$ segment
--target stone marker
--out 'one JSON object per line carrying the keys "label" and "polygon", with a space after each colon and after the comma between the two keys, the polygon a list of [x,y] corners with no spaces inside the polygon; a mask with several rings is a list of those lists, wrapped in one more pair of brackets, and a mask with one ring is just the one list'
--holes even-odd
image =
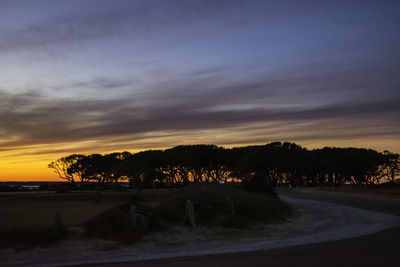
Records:
{"label": "stone marker", "polygon": [[189,200],[187,200],[186,203],[186,218],[188,218],[189,222],[194,229],[196,228],[195,216],[194,211],[194,205],[193,201]]}
{"label": "stone marker", "polygon": [[132,205],[130,209],[130,216],[131,222],[133,227],[136,228],[137,224],[136,223],[137,218],[135,217],[137,217],[136,214],[136,206],[134,205]]}
{"label": "stone marker", "polygon": [[138,233],[146,233],[148,230],[149,226],[149,222],[147,218],[147,217],[142,214],[136,212],[136,206],[134,205],[132,205],[130,209],[130,216],[132,225]]}

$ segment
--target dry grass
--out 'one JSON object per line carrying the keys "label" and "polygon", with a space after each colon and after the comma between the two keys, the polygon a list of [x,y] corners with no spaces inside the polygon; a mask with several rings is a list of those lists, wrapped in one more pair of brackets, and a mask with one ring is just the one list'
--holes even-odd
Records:
{"label": "dry grass", "polygon": [[[130,192],[102,192],[100,195],[100,201],[96,203],[96,192],[87,192],[85,193],[43,194],[26,194],[4,195],[0,198],[0,247],[11,247],[19,249],[33,248],[39,246],[50,246],[65,239],[70,233],[70,229],[75,226],[81,225],[91,218],[104,211],[122,203],[129,202],[133,194]],[[56,211],[61,215],[61,221],[56,219]]]}
{"label": "dry grass", "polygon": [[101,192],[100,203],[95,204],[95,192],[88,193],[76,193],[54,194],[39,194],[17,195],[0,198],[0,229],[5,230],[9,230],[29,227],[48,227],[53,224],[56,211],[60,212],[62,220],[65,226],[72,227],[83,223],[94,216],[112,207],[130,200],[132,193],[128,192]]}

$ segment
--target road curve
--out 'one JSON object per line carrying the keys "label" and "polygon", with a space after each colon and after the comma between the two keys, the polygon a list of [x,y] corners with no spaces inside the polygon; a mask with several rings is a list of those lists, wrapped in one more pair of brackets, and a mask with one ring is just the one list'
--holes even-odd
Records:
{"label": "road curve", "polygon": [[[201,266],[400,266],[400,227],[397,227],[373,234],[360,237],[328,242],[303,245],[260,251],[211,255],[184,257],[133,262],[115,263],[110,263],[100,264],[103,266],[136,266],[140,267],[155,266],[188,266],[192,267]],[[387,200],[373,199],[367,199],[354,196],[347,196],[328,194],[320,194],[306,193],[295,191],[281,190],[280,194],[291,197],[305,199],[322,201],[359,208],[368,209],[400,216],[400,202]],[[89,264],[81,266],[99,266],[99,264],[92,265]]]}

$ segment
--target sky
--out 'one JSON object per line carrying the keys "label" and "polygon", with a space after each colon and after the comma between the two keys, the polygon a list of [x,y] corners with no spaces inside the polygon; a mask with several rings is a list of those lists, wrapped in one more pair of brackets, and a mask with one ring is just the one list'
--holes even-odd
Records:
{"label": "sky", "polygon": [[19,180],[54,180],[58,178],[46,165],[53,160],[74,153],[108,153],[116,151],[135,152],[150,149],[161,149],[184,144],[214,144],[227,147],[283,141],[295,142],[310,149],[327,146],[372,148],[400,153],[400,2],[396,0],[261,0],[246,1],[238,0],[77,0],[73,1],[53,0],[0,0],[0,181]]}

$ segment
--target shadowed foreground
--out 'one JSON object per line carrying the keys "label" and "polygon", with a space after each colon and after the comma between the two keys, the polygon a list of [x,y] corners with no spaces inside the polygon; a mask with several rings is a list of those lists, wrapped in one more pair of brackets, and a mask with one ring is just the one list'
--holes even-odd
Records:
{"label": "shadowed foreground", "polygon": [[[171,259],[146,261],[129,263],[106,263],[102,266],[246,266],[330,266],[398,266],[400,259],[397,252],[400,251],[400,226],[374,234],[356,238],[284,248],[253,252],[204,256],[186,257]],[[388,201],[372,199],[362,199],[355,197],[348,197],[317,194],[309,194],[298,192],[281,191],[281,194],[294,197],[324,201],[384,212],[396,215],[400,215],[400,208],[399,201]],[[93,265],[83,265],[86,266],[99,266],[99,264]]]}

